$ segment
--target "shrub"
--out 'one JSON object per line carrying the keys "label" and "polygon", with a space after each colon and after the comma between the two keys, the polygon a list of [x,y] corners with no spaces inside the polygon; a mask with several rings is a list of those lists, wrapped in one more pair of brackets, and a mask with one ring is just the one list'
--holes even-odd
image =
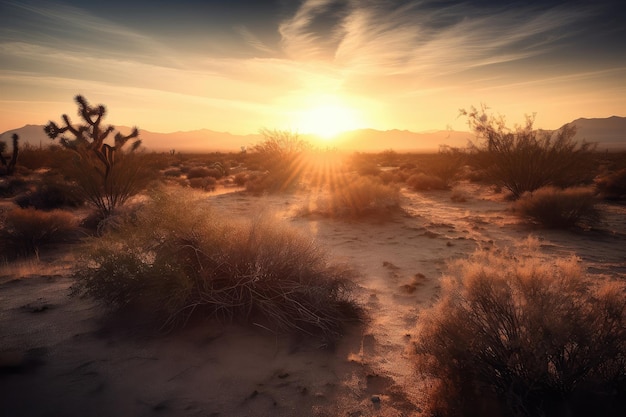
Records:
{"label": "shrub", "polygon": [[528,116],[525,126],[510,130],[505,125],[504,119],[486,115],[484,107],[480,110],[473,108],[469,111],[462,110],[462,114],[468,116],[470,126],[480,142],[470,146],[472,162],[493,182],[509,190],[516,200],[525,192],[532,191],[545,186],[551,185],[563,188],[589,183],[593,178],[597,163],[594,154],[596,145],[584,142],[580,144],[574,141],[575,128],[566,126],[554,132],[538,131],[533,128],[534,119]]}
{"label": "shrub", "polygon": [[59,210],[47,212],[40,211],[33,208],[14,208],[4,215],[2,221],[2,227],[0,231],[0,245],[6,255],[15,256],[36,254],[43,245],[62,241],[70,237],[77,227],[77,220],[71,213]]}
{"label": "shrub", "polygon": [[605,198],[611,200],[622,200],[626,198],[626,168],[625,168],[603,175],[596,179],[596,187],[603,196]]}
{"label": "shrub", "polygon": [[199,166],[195,167],[191,167],[187,173],[187,177],[188,179],[203,178],[211,176],[211,170],[206,167]]}
{"label": "shrub", "polygon": [[[154,313],[167,326],[184,324],[192,316],[203,316],[226,320],[243,320],[279,330],[322,334],[329,337],[338,335],[346,321],[356,318],[356,308],[350,297],[350,271],[329,265],[325,254],[312,240],[268,219],[240,222],[222,219],[207,203],[180,193],[155,193],[128,225],[92,241],[76,272],[75,292],[88,294],[110,306],[135,308],[144,313]],[[181,210],[181,201],[185,201],[185,209]]]}
{"label": "shrub", "polygon": [[534,416],[539,415],[623,415],[626,384],[626,286],[617,282],[599,282],[586,276],[576,258],[560,259],[551,264],[539,261],[534,253],[509,255],[481,253],[452,264],[449,275],[443,279],[441,297],[433,306],[420,315],[416,346],[418,369],[430,378],[429,402],[432,414],[449,416],[488,415]]}
{"label": "shrub", "polygon": [[330,186],[329,193],[327,197],[322,196],[318,202],[316,212],[323,215],[327,215],[333,217],[340,217],[357,218],[365,216],[378,215],[387,215],[392,210],[400,208],[400,192],[398,187],[391,185],[385,185],[380,180],[374,177],[350,176],[343,178]]}
{"label": "shrub", "polygon": [[215,178],[211,177],[202,177],[198,178],[193,178],[189,180],[190,187],[197,189],[201,189],[205,191],[211,191],[215,190],[217,182]]}
{"label": "shrub", "polygon": [[0,177],[0,197],[6,198],[7,197],[12,197],[28,189],[28,184],[23,178],[17,177]]}
{"label": "shrub", "polygon": [[434,190],[442,190],[448,188],[444,180],[437,176],[423,173],[418,173],[410,176],[406,181],[407,185],[408,185],[413,189],[417,191]]}
{"label": "shrub", "polygon": [[16,198],[14,202],[23,208],[29,207],[33,207],[40,210],[48,210],[65,207],[79,207],[86,201],[81,197],[81,193],[76,184],[66,181],[60,175],[44,175],[36,185],[34,190]]}
{"label": "shrub", "polygon": [[589,227],[597,223],[600,219],[600,213],[597,207],[597,198],[593,189],[589,187],[580,187],[565,189],[561,189],[554,187],[543,187],[531,193],[526,193],[514,204],[514,208],[520,215],[528,218],[548,228],[567,228],[577,226],[584,226]]}

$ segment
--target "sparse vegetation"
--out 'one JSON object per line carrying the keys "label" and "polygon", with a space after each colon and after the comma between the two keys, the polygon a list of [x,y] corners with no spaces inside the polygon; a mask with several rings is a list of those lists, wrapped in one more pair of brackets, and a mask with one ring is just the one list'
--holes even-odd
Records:
{"label": "sparse vegetation", "polygon": [[3,256],[13,257],[18,256],[26,256],[37,254],[42,246],[63,241],[72,235],[77,230],[77,220],[71,213],[60,210],[54,210],[46,212],[37,210],[33,208],[20,208],[16,207],[5,213],[0,217],[0,246]]}
{"label": "sparse vegetation", "polygon": [[596,179],[596,187],[604,198],[610,200],[622,200],[626,199],[626,168],[623,168],[616,171],[600,176]]}
{"label": "sparse vegetation", "polygon": [[441,296],[434,306],[420,314],[416,359],[419,370],[428,376],[429,412],[434,415],[447,416],[485,415],[500,416],[549,416],[623,415],[626,389],[626,288],[620,282],[598,282],[587,277],[576,258],[558,259],[553,264],[538,260],[537,253],[516,251],[515,255],[480,253],[452,264],[449,274],[443,281]]}
{"label": "sparse vegetation", "polygon": [[[311,240],[268,218],[260,218],[245,222],[222,218],[208,204],[179,193],[159,192],[151,195],[151,200],[134,215],[127,225],[92,241],[76,273],[76,291],[85,293],[110,306],[135,308],[146,314],[154,314],[167,326],[183,325],[191,316],[203,316],[224,320],[241,320],[281,331],[315,333],[330,337],[339,335],[346,321],[357,319],[357,309],[350,296],[350,270],[330,265],[324,252]],[[179,201],[186,201],[185,210],[181,210]]]}
{"label": "sparse vegetation", "polygon": [[595,225],[600,219],[600,212],[597,206],[598,200],[594,189],[590,187],[580,187],[564,189],[549,186],[538,189],[531,193],[525,193],[514,203],[514,208],[520,215],[549,228],[568,228],[576,226],[587,227]]}
{"label": "sparse vegetation", "polygon": [[12,143],[13,149],[11,154],[8,160],[5,158],[4,153],[6,149],[6,143],[1,141],[0,142],[0,176],[6,175],[10,176],[14,173],[19,154],[19,136],[16,134],[12,134]]}
{"label": "sparse vegetation", "polygon": [[131,197],[143,189],[150,178],[141,160],[133,153],[125,153],[121,150],[129,140],[136,139],[130,148],[134,151],[142,144],[137,138],[139,133],[137,127],[126,137],[119,132],[115,135],[114,146],[105,143],[106,138],[116,129],[111,125],[103,127],[102,122],[107,110],[103,105],[91,106],[84,97],[77,95],[75,100],[79,107],[78,113],[83,123],[75,126],[67,115],[61,115],[65,126],[61,127],[51,121],[44,128],[47,135],[53,140],[58,138],[63,147],[76,153],[71,167],[67,167],[67,171],[78,186],[87,202],[93,205],[102,218],[106,218],[118,207],[122,205]]}
{"label": "sparse vegetation", "polygon": [[533,126],[534,121],[532,117],[527,117],[525,126],[516,128],[512,130],[506,127],[504,119],[488,115],[484,107],[479,110],[472,107],[469,111],[461,110],[462,114],[468,117],[470,127],[478,138],[478,142],[470,146],[471,160],[476,167],[485,173],[486,178],[510,191],[515,200],[526,192],[531,192],[539,188],[550,185],[563,188],[590,183],[595,175],[597,162],[594,152],[596,145],[589,143],[578,143],[574,140],[575,128],[566,126],[555,132],[537,131]]}

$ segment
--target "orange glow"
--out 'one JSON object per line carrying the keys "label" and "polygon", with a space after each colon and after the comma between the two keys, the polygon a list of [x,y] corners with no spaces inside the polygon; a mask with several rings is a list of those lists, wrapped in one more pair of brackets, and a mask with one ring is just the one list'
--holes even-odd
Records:
{"label": "orange glow", "polygon": [[342,132],[355,129],[362,127],[361,117],[358,111],[335,96],[316,96],[308,99],[304,108],[295,114],[295,122],[298,132],[314,134],[327,141],[331,140]]}

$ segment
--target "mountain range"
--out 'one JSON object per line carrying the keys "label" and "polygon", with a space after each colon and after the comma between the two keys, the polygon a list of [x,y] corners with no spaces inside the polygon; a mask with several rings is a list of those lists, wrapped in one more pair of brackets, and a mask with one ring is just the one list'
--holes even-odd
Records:
{"label": "mountain range", "polygon": [[[400,152],[421,152],[436,151],[441,146],[464,147],[476,138],[469,132],[457,131],[413,132],[405,130],[391,130],[383,131],[371,129],[360,129],[342,133],[330,142],[317,141],[315,136],[304,134],[301,138],[315,144],[346,151],[375,152],[391,149]],[[263,140],[262,134],[238,135],[204,129],[199,130],[163,133],[140,130],[140,136],[144,148],[149,151],[163,152],[173,150],[179,152],[239,152],[243,148],[248,148]],[[567,124],[576,126],[575,140],[591,142],[598,142],[598,150],[626,150],[626,117],[613,116],[606,118],[579,118]],[[0,140],[10,144],[12,134],[17,132],[23,144],[27,143],[33,146],[44,146],[55,143],[44,134],[43,125],[27,125],[20,128],[10,130],[0,134]],[[116,130],[126,134],[131,131],[131,128],[122,126]]]}

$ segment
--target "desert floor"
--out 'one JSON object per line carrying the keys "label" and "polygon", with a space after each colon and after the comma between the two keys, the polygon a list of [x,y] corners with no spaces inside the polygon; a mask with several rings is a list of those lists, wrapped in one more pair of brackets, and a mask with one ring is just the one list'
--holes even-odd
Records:
{"label": "desert floor", "polygon": [[68,296],[74,248],[59,247],[36,260],[0,266],[0,414],[6,416],[408,416],[421,414],[420,378],[411,363],[412,334],[421,309],[430,305],[437,296],[440,279],[449,260],[467,256],[477,250],[515,249],[533,235],[544,257],[577,255],[590,274],[626,280],[626,205],[603,204],[604,220],[599,229],[584,231],[542,230],[520,221],[500,194],[494,194],[489,187],[465,183],[456,188],[467,196],[465,202],[452,202],[451,191],[416,192],[403,190],[403,210],[386,219],[341,220],[312,215],[302,216],[303,208],[316,204],[317,196],[312,192],[258,197],[239,192],[207,194],[219,209],[249,217],[264,211],[315,237],[328,252],[332,261],[352,265],[358,272],[356,296],[371,318],[365,324],[352,326],[338,343],[329,347],[316,339],[276,335],[258,326],[223,325],[211,322],[196,323],[181,331],[163,334],[133,318],[111,316],[89,299]]}

